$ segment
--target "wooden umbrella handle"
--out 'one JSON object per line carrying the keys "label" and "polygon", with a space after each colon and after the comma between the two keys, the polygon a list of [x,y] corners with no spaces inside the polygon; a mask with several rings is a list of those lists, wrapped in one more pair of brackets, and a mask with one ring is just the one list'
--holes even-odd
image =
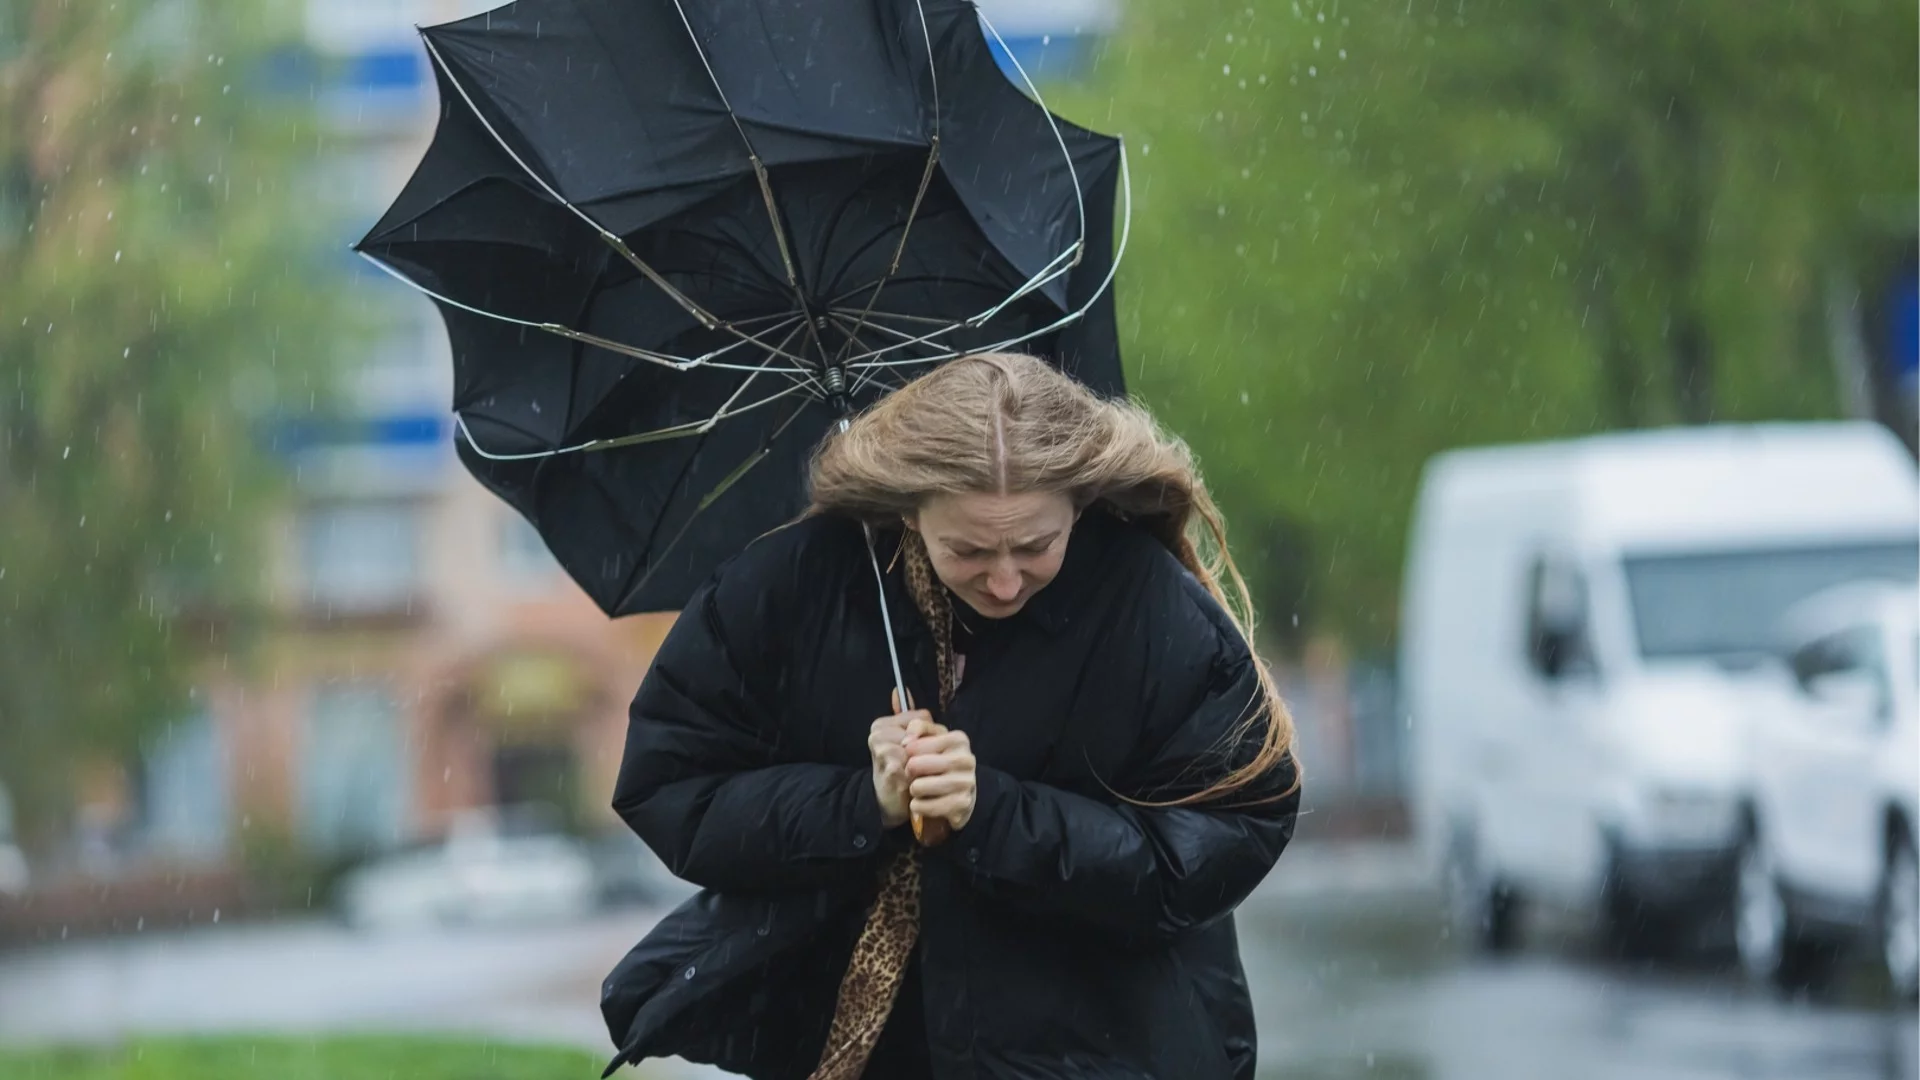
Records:
{"label": "wooden umbrella handle", "polygon": [[948,840],[952,831],[950,823],[943,819],[937,818],[929,820],[918,814],[913,814],[911,820],[914,836],[923,847],[936,847]]}
{"label": "wooden umbrella handle", "polygon": [[[921,814],[912,814],[910,819],[913,834],[917,842],[926,847],[934,847],[943,843],[951,836],[951,825],[943,819],[928,820]],[[891,696],[896,715],[912,709],[912,703],[910,693],[903,709],[900,692],[896,689]]]}

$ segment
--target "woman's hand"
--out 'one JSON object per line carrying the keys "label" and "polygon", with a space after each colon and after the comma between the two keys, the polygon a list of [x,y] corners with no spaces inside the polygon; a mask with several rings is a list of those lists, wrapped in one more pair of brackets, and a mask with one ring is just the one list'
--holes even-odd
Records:
{"label": "woman's hand", "polygon": [[921,713],[908,722],[905,771],[909,779],[909,812],[922,818],[944,820],[955,832],[965,827],[974,809],[976,794],[975,760],[965,731],[949,731]]}
{"label": "woman's hand", "polygon": [[906,823],[910,814],[909,778],[907,772],[908,757],[906,747],[910,724],[933,725],[931,715],[923,710],[876,719],[871,725],[868,743],[872,764],[872,777],[884,827],[893,828]]}

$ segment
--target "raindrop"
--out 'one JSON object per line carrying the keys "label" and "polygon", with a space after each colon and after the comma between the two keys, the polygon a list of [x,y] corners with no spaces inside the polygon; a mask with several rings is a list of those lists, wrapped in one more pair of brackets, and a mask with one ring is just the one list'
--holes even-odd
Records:
{"label": "raindrop", "polygon": [[1322,46],[1322,39],[1317,36],[1312,39],[1312,47],[1314,51],[1319,51]]}
{"label": "raindrop", "polygon": [[195,127],[200,126],[202,119],[203,118],[199,116],[195,116],[193,122]]}
{"label": "raindrop", "polygon": [[1308,69],[1308,73],[1309,77],[1317,77],[1317,66],[1310,66]]}
{"label": "raindrop", "polygon": [[1265,74],[1258,75],[1258,83],[1265,86],[1268,80]]}
{"label": "raindrop", "polygon": [[1347,50],[1343,49],[1338,50],[1338,57],[1343,60],[1347,58]]}
{"label": "raindrop", "polygon": [[71,449],[70,445],[63,447],[62,460],[65,460],[69,458]]}
{"label": "raindrop", "polygon": [[[1249,392],[1243,389],[1239,396],[1242,406],[1250,404],[1250,396]],[[1244,244],[1240,247],[1243,251]]]}
{"label": "raindrop", "polygon": [[1222,69],[1222,74],[1226,76],[1231,76],[1231,64],[1223,64]]}
{"label": "raindrop", "polygon": [[122,251],[116,251],[113,262],[120,263],[122,256]]}

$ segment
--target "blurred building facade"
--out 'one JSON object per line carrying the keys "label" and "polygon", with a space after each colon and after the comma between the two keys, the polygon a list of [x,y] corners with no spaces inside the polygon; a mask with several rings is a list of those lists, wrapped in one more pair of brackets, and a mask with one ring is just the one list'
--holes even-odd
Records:
{"label": "blurred building facade", "polygon": [[585,828],[612,822],[606,804],[624,736],[625,706],[670,618],[609,620],[564,575],[530,525],[471,479],[452,452],[450,355],[434,308],[345,250],[401,188],[430,138],[438,103],[413,26],[457,18],[492,5],[466,0],[311,0],[306,22],[328,145],[313,204],[339,226],[340,262],[372,330],[372,344],[346,374],[343,423],[277,434],[297,479],[291,511],[271,525],[271,630],[249,649],[246,669],[217,664],[194,693],[198,708],[157,741],[121,799],[103,782],[99,817],[138,819],[136,853],[146,860],[218,866],[255,841],[329,857],[379,850],[440,833],[459,810],[497,804],[546,802]]}

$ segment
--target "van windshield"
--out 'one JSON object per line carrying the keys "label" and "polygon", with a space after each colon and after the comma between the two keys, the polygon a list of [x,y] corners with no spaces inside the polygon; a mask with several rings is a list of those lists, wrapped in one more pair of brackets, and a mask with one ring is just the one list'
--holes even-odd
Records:
{"label": "van windshield", "polygon": [[1920,542],[1906,542],[1755,551],[1629,556],[1624,565],[1641,654],[1644,658],[1736,658],[1773,652],[1779,620],[1795,604],[1828,588],[1860,580],[1915,581],[1920,575]]}

